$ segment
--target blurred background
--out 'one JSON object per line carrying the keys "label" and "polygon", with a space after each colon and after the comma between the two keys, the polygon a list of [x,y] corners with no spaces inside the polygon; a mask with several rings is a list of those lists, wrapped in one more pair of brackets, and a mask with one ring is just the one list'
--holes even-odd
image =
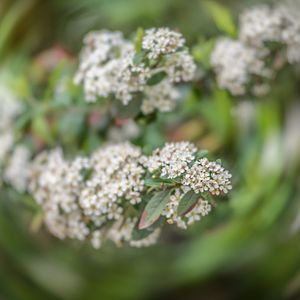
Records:
{"label": "blurred background", "polygon": [[[221,157],[233,174],[234,187],[228,200],[221,201],[210,216],[184,232],[168,227],[157,246],[141,249],[126,247],[119,249],[110,244],[96,251],[90,247],[53,238],[45,229],[36,230],[39,218],[27,195],[20,195],[6,187],[0,189],[0,299],[188,299],[300,299],[300,178],[299,174],[300,158],[300,129],[299,72],[286,67],[276,78],[267,97],[256,99],[235,99],[226,92],[216,89],[209,93],[205,91],[194,93],[186,91],[184,100],[175,112],[159,115],[156,122],[143,128],[141,134],[134,137],[133,142],[152,148],[161,145],[167,140],[191,140],[200,147],[209,150],[215,158]],[[210,39],[223,34],[207,7],[207,1],[193,0],[42,0],[0,0],[0,85],[7,85],[23,101],[34,108],[35,103],[49,98],[58,99],[68,107],[73,103],[76,111],[76,101],[64,93],[51,90],[51,82],[57,85],[64,76],[73,72],[84,34],[91,30],[106,29],[123,31],[126,36],[133,35],[138,27],[151,27],[166,26],[178,29],[186,37],[188,45],[196,45],[193,53],[201,61],[205,60],[205,50],[200,46]],[[79,117],[62,106],[50,119],[61,129],[54,132],[49,126],[49,115],[37,121],[27,114],[18,125],[21,129],[30,127],[30,132],[35,138],[33,142],[51,147],[61,143],[69,153],[76,151],[77,143],[77,125],[85,130],[85,142],[80,144],[87,152],[100,144],[106,137],[105,128],[85,128]],[[236,25],[240,11],[262,1],[230,0],[219,2],[230,14]],[[46,97],[43,92],[50,82],[50,88]]]}

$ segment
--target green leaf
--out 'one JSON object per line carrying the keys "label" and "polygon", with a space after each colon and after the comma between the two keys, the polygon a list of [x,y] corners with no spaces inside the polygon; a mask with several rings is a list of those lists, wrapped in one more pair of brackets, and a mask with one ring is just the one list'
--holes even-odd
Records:
{"label": "green leaf", "polygon": [[163,185],[163,184],[168,185],[174,185],[174,182],[173,181],[169,179],[155,178],[146,178],[144,182],[146,186],[153,187],[159,187]]}
{"label": "green leaf", "polygon": [[21,114],[15,122],[14,127],[15,131],[18,133],[19,133],[24,130],[27,125],[30,124],[31,119],[33,114],[33,112],[30,108],[30,110],[27,110]]}
{"label": "green leaf", "polygon": [[139,52],[142,50],[142,43],[144,35],[144,29],[140,27],[140,29],[139,27],[136,34],[135,43],[135,49],[138,53]]}
{"label": "green leaf", "polygon": [[82,169],[81,168],[80,173],[83,177],[84,182],[85,181],[89,179],[93,172],[93,170],[91,169]]}
{"label": "green leaf", "polygon": [[154,67],[160,62],[161,58],[158,58],[154,59],[149,59],[148,64],[149,67],[153,68]]}
{"label": "green leaf", "polygon": [[196,155],[196,160],[198,160],[206,156],[207,156],[208,152],[208,150],[201,150],[197,152]]}
{"label": "green leaf", "polygon": [[78,143],[81,138],[83,132],[85,128],[86,116],[85,112],[82,110],[76,110],[72,109],[63,114],[58,125],[58,133],[60,138],[64,143],[69,144],[74,144]]}
{"label": "green leaf", "polygon": [[139,229],[139,223],[137,223],[132,232],[131,238],[134,240],[140,240],[144,239],[149,236],[149,235],[155,231],[155,229],[156,229],[162,225],[162,219],[159,219],[156,223],[151,226],[150,226],[147,228],[143,229]]}
{"label": "green leaf", "polygon": [[139,52],[138,52],[134,55],[133,60],[134,65],[138,65],[142,63],[145,57],[145,53],[146,55],[145,51],[141,51]]}
{"label": "green leaf", "polygon": [[137,117],[140,112],[141,102],[142,102],[142,98],[140,94],[138,94],[126,105],[124,105],[121,101],[117,100],[113,102],[112,111],[112,115],[113,113],[114,117],[121,118],[133,118]]}
{"label": "green leaf", "polygon": [[203,1],[203,5],[206,11],[210,14],[214,21],[218,29],[227,34],[231,36],[236,36],[236,27],[232,18],[231,14],[227,8],[219,3],[211,1]]}
{"label": "green leaf", "polygon": [[84,150],[86,154],[90,153],[95,150],[101,145],[102,141],[101,137],[98,137],[100,136],[96,134],[98,133],[93,130],[90,130],[86,136],[85,138],[84,145]]}
{"label": "green leaf", "polygon": [[160,71],[162,72],[159,72],[155,74],[150,78],[147,81],[147,85],[151,86],[154,85],[155,85],[159,83],[166,77],[166,73],[164,71]]}
{"label": "green leaf", "polygon": [[60,79],[62,78],[63,70],[64,72],[63,67],[64,67],[62,63],[61,63],[56,66],[56,67],[52,72],[49,78],[47,87],[44,94],[44,98],[50,101],[51,98],[53,98],[54,92]]}
{"label": "green leaf", "polygon": [[48,122],[45,116],[41,115],[42,114],[37,114],[34,118],[32,122],[32,129],[35,134],[41,139],[51,144],[53,142],[53,138],[52,136],[50,127]]}
{"label": "green leaf", "polygon": [[177,213],[179,216],[184,215],[198,202],[200,196],[193,191],[191,190],[184,195],[180,201],[177,209]]}
{"label": "green leaf", "polygon": [[205,68],[209,68],[210,66],[210,56],[215,44],[215,42],[213,39],[207,40],[206,41],[202,39],[198,43],[192,50],[193,57],[194,57],[196,61],[202,64]]}
{"label": "green leaf", "polygon": [[39,211],[34,215],[34,216],[31,222],[30,227],[31,231],[34,232],[38,232],[41,227],[43,222],[43,218],[44,216],[43,212]]}
{"label": "green leaf", "polygon": [[156,221],[157,221],[166,205],[169,200],[170,192],[170,190],[166,190],[159,192],[154,194],[154,195],[147,204],[139,222],[139,229],[144,229],[150,226]]}

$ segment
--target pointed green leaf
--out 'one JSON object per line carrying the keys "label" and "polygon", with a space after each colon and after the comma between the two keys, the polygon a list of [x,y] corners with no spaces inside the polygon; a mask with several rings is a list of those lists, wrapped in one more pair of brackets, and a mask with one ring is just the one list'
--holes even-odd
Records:
{"label": "pointed green leaf", "polygon": [[139,227],[139,229],[144,229],[150,226],[158,219],[166,205],[169,200],[170,192],[169,190],[165,190],[160,192],[154,194],[154,195],[147,204],[140,220]]}
{"label": "pointed green leaf", "polygon": [[138,65],[142,63],[145,58],[146,53],[144,52],[146,51],[139,51],[141,52],[137,52],[134,56],[133,59],[133,63],[134,65]]}
{"label": "pointed green leaf", "polygon": [[140,29],[139,27],[136,34],[135,43],[135,49],[137,52],[141,51],[142,47],[142,43],[144,35],[144,29],[140,27]]}
{"label": "pointed green leaf", "polygon": [[37,114],[34,118],[31,125],[32,125],[32,129],[33,131],[36,135],[37,136],[44,141],[45,141],[50,144],[53,142],[53,139],[50,126],[48,121],[45,116],[41,114]]}
{"label": "pointed green leaf", "polygon": [[196,159],[198,160],[206,156],[207,156],[208,152],[207,150],[201,150],[197,152],[196,155]]}
{"label": "pointed green leaf", "polygon": [[140,112],[140,110],[142,99],[140,94],[138,94],[133,97],[133,99],[126,105],[124,105],[121,101],[117,100],[113,102],[112,111],[112,113],[115,117],[120,118],[133,118],[137,117]]}
{"label": "pointed green leaf", "polygon": [[197,203],[200,196],[193,191],[191,190],[184,195],[180,201],[177,209],[177,213],[179,216],[184,215]]}
{"label": "pointed green leaf", "polygon": [[174,182],[170,179],[154,178],[146,178],[144,182],[146,186],[153,187],[160,187],[162,185],[174,185]]}
{"label": "pointed green leaf", "polygon": [[211,53],[213,49],[215,44],[215,40],[213,39],[206,40],[200,39],[197,45],[192,49],[192,53],[195,60],[200,63],[206,68],[210,68],[210,59]]}
{"label": "pointed green leaf", "polygon": [[154,85],[155,85],[159,83],[166,77],[166,73],[164,71],[160,71],[162,72],[159,72],[155,74],[150,78],[147,81],[147,85],[151,86]]}
{"label": "pointed green leaf", "polygon": [[219,30],[223,31],[225,33],[230,35],[231,36],[236,36],[236,27],[231,15],[230,11],[224,6],[219,3],[211,1],[203,1],[203,3],[204,7],[209,14],[210,14]]}
{"label": "pointed green leaf", "polygon": [[162,218],[160,218],[156,223],[151,226],[150,226],[147,228],[143,229],[139,229],[139,223],[137,223],[132,232],[132,234],[131,236],[133,240],[141,240],[145,238],[155,231],[155,229],[156,229],[162,225]]}

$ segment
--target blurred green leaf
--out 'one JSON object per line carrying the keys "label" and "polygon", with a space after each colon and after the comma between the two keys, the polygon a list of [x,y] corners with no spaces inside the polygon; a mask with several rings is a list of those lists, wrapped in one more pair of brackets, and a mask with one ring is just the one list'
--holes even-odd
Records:
{"label": "blurred green leaf", "polygon": [[44,214],[40,211],[38,211],[34,216],[31,223],[30,228],[32,232],[36,233],[40,229],[43,222],[43,220]]}
{"label": "blurred green leaf", "polygon": [[59,121],[58,128],[58,134],[63,142],[70,145],[71,144],[75,145],[79,143],[81,141],[82,133],[84,132],[85,128],[86,118],[86,114],[85,110],[81,109],[74,109],[69,111],[68,111],[63,114]]}
{"label": "blurred green leaf", "polygon": [[159,83],[166,77],[166,73],[164,71],[160,71],[162,72],[159,72],[155,74],[150,78],[147,81],[147,85],[151,86],[155,85]]}
{"label": "blurred green leaf", "polygon": [[133,240],[140,240],[144,239],[150,235],[152,233],[158,228],[162,225],[162,221],[159,220],[150,226],[144,229],[139,229],[139,222],[137,222],[132,232],[132,234],[131,236]]}
{"label": "blurred green leaf", "polygon": [[200,40],[196,46],[192,48],[192,53],[194,58],[197,62],[202,64],[202,65],[208,69],[210,68],[210,56],[215,44],[215,40],[213,39],[207,40],[207,41],[200,39]]}
{"label": "blurred green leaf", "polygon": [[36,114],[33,119],[32,122],[32,129],[33,131],[39,138],[48,143],[51,144],[53,143],[53,138],[51,129],[48,121],[44,115],[40,114]]}
{"label": "blurred green leaf", "polygon": [[170,180],[171,179],[154,178],[146,178],[144,181],[145,185],[151,187],[161,187],[163,185],[174,185],[174,181]]}
{"label": "blurred green leaf", "polygon": [[117,100],[113,101],[112,108],[112,113],[115,117],[120,118],[134,118],[138,116],[140,112],[140,108],[142,100],[141,96],[142,95],[138,94],[133,97],[126,106],[119,100]]}
{"label": "blurred green leaf", "polygon": [[135,48],[136,52],[140,52],[142,49],[142,43],[144,35],[144,29],[140,27],[139,27],[136,34],[135,41]]}
{"label": "blurred green leaf", "polygon": [[203,1],[201,2],[205,10],[210,14],[219,30],[220,30],[227,34],[231,36],[236,36],[236,28],[230,12],[226,7],[219,3],[212,1]]}
{"label": "blurred green leaf", "polygon": [[198,160],[208,155],[208,150],[201,150],[197,152],[195,156],[196,158],[196,160]]}
{"label": "blurred green leaf", "polygon": [[9,40],[13,31],[23,16],[31,9],[35,2],[34,0],[24,0],[22,1],[15,1],[6,14],[0,21],[0,57],[2,58],[4,52],[8,46],[9,44]]}
{"label": "blurred green leaf", "polygon": [[138,65],[142,63],[145,57],[145,54],[147,54],[143,51],[139,51],[141,52],[137,52],[133,58],[133,63],[136,65]]}
{"label": "blurred green leaf", "polygon": [[177,214],[180,216],[184,215],[196,204],[199,199],[200,195],[191,190],[184,194],[184,195],[180,201],[177,210]]}

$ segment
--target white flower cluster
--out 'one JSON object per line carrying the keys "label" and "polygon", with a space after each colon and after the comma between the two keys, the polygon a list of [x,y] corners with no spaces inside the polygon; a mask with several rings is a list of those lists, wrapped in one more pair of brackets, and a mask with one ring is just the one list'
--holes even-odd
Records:
{"label": "white flower cluster", "polygon": [[[93,154],[90,158],[78,157],[72,161],[65,160],[61,150],[57,149],[49,153],[42,153],[35,160],[31,168],[31,175],[30,192],[38,203],[43,207],[45,223],[51,233],[60,238],[71,238],[80,240],[89,239],[95,247],[101,244],[101,240],[110,239],[116,242],[128,241],[131,232],[136,220],[124,218],[126,206],[130,208],[141,201],[140,194],[144,187],[142,177],[144,170],[139,162],[141,155],[140,149],[127,143],[105,146]],[[108,223],[112,224],[112,228],[106,228]],[[114,233],[114,229],[118,234]]]}
{"label": "white flower cluster", "polygon": [[8,130],[12,127],[15,117],[22,112],[22,106],[11,90],[6,87],[2,84],[0,86],[0,132],[3,132]]}
{"label": "white flower cluster", "polygon": [[92,155],[90,162],[93,167],[93,172],[85,183],[85,186],[81,192],[79,201],[85,215],[101,220],[102,219],[116,220],[123,214],[123,207],[120,205],[123,199],[134,205],[141,202],[141,193],[144,189],[143,178],[144,169],[140,164],[139,160],[141,156],[141,152],[139,148],[133,146],[127,143],[108,146],[100,149]]}
{"label": "white flower cluster", "polygon": [[20,103],[16,98],[11,92],[10,90],[1,84],[0,87],[0,146],[1,144],[0,151],[0,167],[3,163],[7,154],[11,149],[14,143],[14,139],[12,129],[15,118],[22,110]]}
{"label": "white flower cluster", "polygon": [[283,28],[281,36],[281,40],[286,46],[286,51],[287,59],[291,64],[300,62],[300,0],[286,0],[286,2],[278,5],[277,9],[281,12],[282,16],[282,26]]}
{"label": "white flower cluster", "polygon": [[43,152],[33,161],[30,172],[30,179],[29,190],[37,202],[42,206],[44,213],[44,221],[47,227],[52,234],[62,239],[68,237],[81,240],[84,240],[89,233],[88,225],[80,208],[78,203],[78,199],[80,192],[80,187],[84,184],[80,173],[85,171],[85,159],[76,160],[76,164],[65,160],[60,149],[56,149],[49,153]]}
{"label": "white flower cluster", "polygon": [[196,154],[197,148],[192,143],[186,142],[178,142],[176,143],[168,143],[161,149],[156,149],[151,156],[145,160],[144,164],[149,172],[170,179],[180,178],[180,181],[185,188],[191,189],[196,193],[202,193],[207,192],[213,195],[225,194],[232,189],[231,180],[230,182],[231,174],[223,168],[219,162],[211,162],[206,158],[196,159]]}
{"label": "white flower cluster", "polygon": [[163,112],[167,112],[174,109],[176,102],[180,95],[178,89],[176,89],[172,83],[165,79],[156,85],[152,86],[146,86],[144,90],[144,98],[141,109],[145,115],[151,113],[157,109]]}
{"label": "white flower cluster", "polygon": [[162,178],[167,178],[175,181],[170,198],[161,215],[171,224],[175,223],[179,228],[186,228],[209,213],[212,206],[200,196],[194,206],[189,209],[184,216],[177,214],[178,206],[184,195],[188,192],[207,192],[213,195],[226,194],[231,188],[230,179],[231,175],[217,163],[211,162],[204,158],[200,160],[196,159],[196,147],[188,142],[168,143],[161,149],[156,149],[151,157],[142,156],[141,149],[126,142],[119,144],[103,146],[89,157],[78,157],[73,160],[66,160],[63,156],[61,149],[57,149],[49,153],[41,153],[33,162],[30,169],[30,180],[29,191],[43,210],[45,223],[50,232],[61,239],[68,238],[82,240],[89,240],[95,248],[99,248],[105,240],[110,240],[120,247],[125,242],[134,247],[150,246],[156,242],[160,234],[159,228],[152,231],[146,238],[136,239],[132,236],[138,222],[142,199],[147,194],[147,189],[144,179],[151,173]]}
{"label": "white flower cluster", "polygon": [[268,57],[274,56],[272,48],[268,47],[272,43],[277,45],[286,49],[286,58],[289,63],[293,63],[300,62],[300,2],[296,0],[290,0],[272,7],[265,5],[260,5],[246,10],[240,15],[239,34],[239,38],[236,40],[228,38],[223,38],[218,40],[211,56],[211,64],[216,72],[218,85],[222,88],[228,89],[234,95],[244,95],[250,88],[250,92],[256,95],[262,95],[268,92],[269,87],[266,81],[275,75],[274,61],[268,62]]}
{"label": "white flower cluster", "polygon": [[170,196],[170,200],[167,204],[163,211],[162,215],[166,217],[168,224],[176,224],[179,228],[183,229],[187,229],[187,226],[201,220],[201,218],[209,214],[211,210],[211,206],[208,202],[204,200],[199,197],[198,201],[196,203],[189,212],[182,216],[179,216],[177,212],[179,204],[182,199],[183,195],[190,190],[185,187],[182,189],[177,188],[174,193]]}
{"label": "white flower cluster", "polygon": [[232,189],[231,180],[231,174],[226,170],[217,162],[211,162],[206,158],[202,158],[194,163],[193,165],[186,173],[183,180],[183,184],[193,189],[195,193],[199,193],[208,192],[213,195],[217,195],[229,193],[227,192]]}
{"label": "white flower cluster", "polygon": [[[126,106],[134,97],[140,96],[145,100],[141,108],[144,114],[150,113],[157,109],[164,111],[171,111],[179,97],[179,93],[175,87],[175,83],[189,81],[193,79],[196,67],[192,57],[184,47],[185,41],[180,33],[164,28],[147,30],[142,40],[141,51],[137,52],[132,42],[124,39],[122,33],[118,32],[101,31],[89,33],[84,40],[84,47],[80,56],[80,60],[79,69],[74,79],[76,84],[83,83],[86,100],[92,102],[96,101],[98,97],[105,97],[112,96],[119,100]],[[157,84],[149,85],[147,81],[158,74],[164,74],[163,82]],[[163,97],[156,94],[163,90]],[[142,97],[139,93],[144,93]]]}
{"label": "white flower cluster", "polygon": [[192,143],[186,142],[178,142],[176,143],[168,143],[161,149],[156,149],[151,156],[146,158],[144,164],[148,170],[152,173],[159,170],[161,176],[172,179],[180,176],[186,172],[189,168],[189,163],[194,160],[197,149]]}
{"label": "white flower cluster", "polygon": [[31,153],[28,148],[22,145],[17,145],[13,150],[13,151],[9,158],[4,171],[4,180],[8,183],[16,190],[20,193],[25,192],[27,188],[27,185],[29,172]]}
{"label": "white flower cluster", "polygon": [[222,88],[227,89],[234,95],[242,95],[246,93],[248,85],[252,79],[252,76],[265,77],[271,77],[272,74],[270,70],[266,68],[264,62],[257,52],[255,48],[251,48],[239,41],[228,38],[221,38],[217,43],[211,55],[211,63],[217,75],[217,79],[218,85]]}
{"label": "white flower cluster", "polygon": [[240,17],[240,39],[250,45],[255,46],[266,51],[265,44],[267,42],[277,42],[286,46],[286,52],[287,60],[291,63],[300,62],[300,2],[297,0],[287,0],[273,7],[270,7],[266,5],[260,5],[251,9],[246,10]]}
{"label": "white flower cluster", "polygon": [[167,28],[154,28],[147,30],[142,42],[142,48],[146,50],[148,55],[149,59],[157,59],[159,56],[176,52],[179,48],[184,47],[185,41],[180,33],[172,31]]}
{"label": "white flower cluster", "polygon": [[246,10],[240,15],[239,33],[239,37],[241,41],[254,46],[259,47],[264,47],[265,42],[270,41],[274,41],[279,42],[281,39],[281,30],[282,16],[280,11],[276,10],[265,4],[262,4]]}
{"label": "white flower cluster", "polygon": [[0,154],[0,170],[2,174],[0,180],[0,184],[3,180],[11,185],[19,192],[25,192],[27,181],[27,173],[30,154],[29,150],[24,146],[17,146],[13,150],[15,142],[13,131],[13,127],[16,117],[22,112],[23,108],[20,102],[11,91],[11,90],[1,84],[0,87]]}

